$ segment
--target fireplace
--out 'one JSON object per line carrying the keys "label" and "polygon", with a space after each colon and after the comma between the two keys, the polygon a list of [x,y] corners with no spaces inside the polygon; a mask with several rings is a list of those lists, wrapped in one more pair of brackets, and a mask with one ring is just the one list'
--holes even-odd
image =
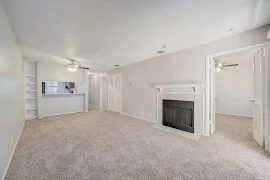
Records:
{"label": "fireplace", "polygon": [[163,100],[163,111],[162,124],[166,126],[167,126],[181,130],[188,132],[194,133],[194,103],[193,101],[189,101],[169,100]]}

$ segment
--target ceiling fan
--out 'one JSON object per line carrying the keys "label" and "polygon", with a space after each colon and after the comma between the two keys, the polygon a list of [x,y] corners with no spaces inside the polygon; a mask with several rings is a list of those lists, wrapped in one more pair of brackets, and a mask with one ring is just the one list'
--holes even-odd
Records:
{"label": "ceiling fan", "polygon": [[215,62],[215,69],[217,73],[218,73],[225,68],[228,67],[238,66],[240,64],[227,64],[216,61]]}
{"label": "ceiling fan", "polygon": [[84,67],[81,65],[77,64],[75,60],[73,59],[68,59],[72,62],[69,64],[68,65],[68,69],[67,67],[68,71],[73,72],[75,72],[79,69],[77,68],[84,69],[90,70],[88,69],[90,68]]}

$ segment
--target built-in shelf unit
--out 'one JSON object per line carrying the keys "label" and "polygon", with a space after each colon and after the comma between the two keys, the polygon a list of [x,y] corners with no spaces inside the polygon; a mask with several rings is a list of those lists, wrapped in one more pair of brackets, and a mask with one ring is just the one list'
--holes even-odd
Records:
{"label": "built-in shelf unit", "polygon": [[37,116],[38,112],[38,100],[37,95],[38,97],[37,90],[37,63],[33,61],[24,60],[24,65],[25,83],[25,118],[26,120],[35,119],[39,116]]}

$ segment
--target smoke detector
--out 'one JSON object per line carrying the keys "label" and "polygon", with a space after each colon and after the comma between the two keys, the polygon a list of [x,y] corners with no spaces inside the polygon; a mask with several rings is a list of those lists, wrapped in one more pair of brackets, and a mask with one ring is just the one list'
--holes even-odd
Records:
{"label": "smoke detector", "polygon": [[166,44],[165,45],[164,43],[163,48],[165,48],[165,49],[170,47],[170,45]]}
{"label": "smoke detector", "polygon": [[161,54],[162,54],[166,52],[167,51],[161,50],[156,53]]}

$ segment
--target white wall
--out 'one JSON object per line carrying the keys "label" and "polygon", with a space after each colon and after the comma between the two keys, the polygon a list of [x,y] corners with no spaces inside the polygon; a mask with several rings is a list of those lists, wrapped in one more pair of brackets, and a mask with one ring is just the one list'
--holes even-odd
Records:
{"label": "white wall", "polygon": [[[88,103],[85,103],[86,99],[88,102],[88,76],[86,81],[86,76],[84,70],[80,69],[76,72],[72,73],[68,71],[66,66],[63,66],[55,64],[50,64],[38,62],[38,116],[41,117],[59,114],[63,114],[75,112],[79,112],[88,111],[88,106],[87,108]],[[76,82],[79,89],[78,92],[81,93],[86,93],[83,95],[62,95],[42,96],[41,87],[43,86],[41,85],[42,81],[48,81],[71,82]]]}
{"label": "white wall", "polygon": [[[122,73],[123,83],[123,113],[139,117],[153,121],[156,121],[156,93],[158,90],[153,87],[154,84],[199,83],[205,83],[205,55],[213,53],[241,47],[259,43],[266,41],[266,36],[269,26],[260,28],[233,36],[214,42],[188,49],[154,58],[127,66],[122,67],[106,72],[110,74]],[[128,85],[131,81],[134,85],[132,86]],[[139,112],[144,111],[143,115]],[[152,116],[148,116],[150,112]]]}
{"label": "white wall", "polygon": [[15,37],[5,12],[2,5],[2,3],[0,0],[0,85],[1,83],[0,92],[0,180],[4,176],[17,140],[19,138],[19,134],[24,122],[24,111],[23,68],[23,62],[21,53],[16,43]]}
{"label": "white wall", "polygon": [[250,101],[254,98],[254,93],[253,80],[254,82],[253,73],[253,55],[248,53],[237,56],[232,57],[228,60],[223,62],[227,64],[232,64],[237,63],[240,65],[233,67],[228,67],[223,70],[219,73],[216,74],[216,112],[220,113],[236,115],[247,116],[252,116],[253,112],[253,105]]}
{"label": "white wall", "polygon": [[98,73],[94,73],[90,75],[89,76],[89,105],[96,106],[100,107],[100,74]]}

